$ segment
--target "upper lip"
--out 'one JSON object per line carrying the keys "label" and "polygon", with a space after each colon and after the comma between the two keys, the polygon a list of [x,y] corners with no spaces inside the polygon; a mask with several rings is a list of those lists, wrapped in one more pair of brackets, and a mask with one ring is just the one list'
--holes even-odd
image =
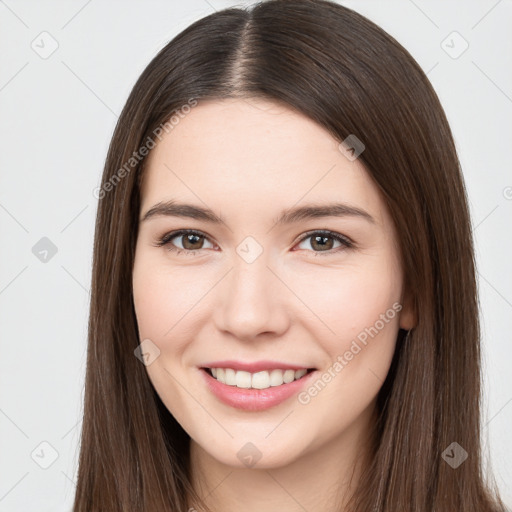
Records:
{"label": "upper lip", "polygon": [[230,368],[236,370],[246,371],[251,373],[255,373],[260,371],[276,369],[294,369],[292,370],[309,369],[313,367],[297,364],[292,364],[275,361],[265,361],[245,362],[230,360],[224,360],[222,361],[217,361],[206,363],[200,367],[205,368]]}

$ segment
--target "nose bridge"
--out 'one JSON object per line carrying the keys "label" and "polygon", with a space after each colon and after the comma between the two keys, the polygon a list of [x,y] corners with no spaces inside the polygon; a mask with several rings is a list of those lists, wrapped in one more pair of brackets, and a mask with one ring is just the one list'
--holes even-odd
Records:
{"label": "nose bridge", "polygon": [[272,265],[268,254],[262,251],[256,255],[254,246],[250,246],[250,241],[248,245],[241,244],[237,249],[232,270],[226,278],[222,288],[223,297],[219,303],[220,313],[217,327],[222,330],[229,331],[239,339],[250,339],[262,332],[280,333],[286,326],[286,312],[281,303],[283,296],[283,290],[277,288],[284,286],[268,267]]}

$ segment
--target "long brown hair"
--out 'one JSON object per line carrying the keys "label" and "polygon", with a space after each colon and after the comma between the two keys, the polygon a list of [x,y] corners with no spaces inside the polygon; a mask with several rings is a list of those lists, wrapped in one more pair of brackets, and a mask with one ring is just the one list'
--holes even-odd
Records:
{"label": "long brown hair", "polygon": [[[461,169],[448,122],[438,98],[421,67],[399,43],[379,27],[351,9],[323,0],[268,0],[246,9],[225,9],[197,21],[176,36],[151,61],[134,86],[116,126],[106,160],[99,197],[94,246],[85,395],[75,512],[186,511],[188,495],[200,503],[190,483],[189,437],[159,399],[134,351],[140,343],[132,293],[132,274],[140,204],[140,181],[146,160],[137,152],[156,138],[159,128],[175,116],[184,115],[184,106],[203,99],[260,97],[284,103],[322,125],[340,142],[353,133],[366,146],[359,158],[383,195],[396,225],[406,288],[413,299],[417,323],[406,338],[400,330],[392,366],[378,397],[378,420],[373,451],[350,503],[351,512],[439,512],[504,510],[504,506],[484,474],[480,441],[481,372],[479,316],[471,226]],[[469,456],[456,468],[448,462],[444,451],[458,449],[456,442]]]}

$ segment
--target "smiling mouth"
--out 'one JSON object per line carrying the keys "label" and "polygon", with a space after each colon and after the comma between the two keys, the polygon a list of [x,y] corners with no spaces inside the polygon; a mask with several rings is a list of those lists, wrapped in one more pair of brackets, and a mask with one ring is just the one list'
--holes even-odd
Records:
{"label": "smiling mouth", "polygon": [[231,368],[211,368],[203,367],[202,369],[211,377],[223,384],[237,388],[248,389],[265,389],[285,385],[301,379],[308,374],[316,370],[314,368],[294,370],[290,369],[278,369],[266,370],[252,373],[247,371],[235,370]]}

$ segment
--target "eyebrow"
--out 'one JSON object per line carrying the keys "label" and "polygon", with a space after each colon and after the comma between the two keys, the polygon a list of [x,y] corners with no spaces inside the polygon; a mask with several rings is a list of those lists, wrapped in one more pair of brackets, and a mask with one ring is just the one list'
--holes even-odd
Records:
{"label": "eyebrow", "polygon": [[[324,217],[356,217],[361,218],[371,223],[376,224],[375,219],[366,211],[358,207],[342,203],[331,203],[327,204],[308,204],[303,206],[290,208],[283,210],[277,220],[273,221],[278,225],[297,223],[302,220]],[[214,224],[221,224],[225,221],[210,209],[190,204],[182,203],[171,200],[164,202],[160,202],[151,207],[143,216],[141,222],[157,216],[170,216],[186,218],[190,218]]]}

